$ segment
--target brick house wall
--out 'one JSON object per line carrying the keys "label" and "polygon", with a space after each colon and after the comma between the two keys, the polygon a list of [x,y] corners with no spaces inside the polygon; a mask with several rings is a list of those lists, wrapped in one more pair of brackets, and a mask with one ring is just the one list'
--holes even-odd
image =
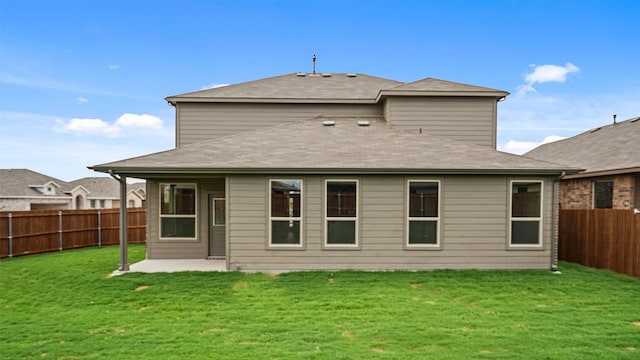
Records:
{"label": "brick house wall", "polygon": [[625,209],[640,208],[640,174],[636,173],[631,173],[612,176],[587,178],[568,179],[560,181],[560,195],[559,200],[561,209],[593,209],[593,185],[594,181],[613,180],[613,194],[612,205],[614,209]]}

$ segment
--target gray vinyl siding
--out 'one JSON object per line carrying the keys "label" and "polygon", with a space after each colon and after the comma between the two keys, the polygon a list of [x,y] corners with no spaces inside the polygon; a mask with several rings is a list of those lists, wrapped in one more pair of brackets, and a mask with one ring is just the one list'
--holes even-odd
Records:
{"label": "gray vinyl siding", "polygon": [[384,113],[388,122],[396,128],[414,131],[421,131],[435,136],[448,138],[476,145],[485,146],[496,148],[497,104],[495,98],[475,97],[389,97],[386,101],[384,107]]}
{"label": "gray vinyl siding", "polygon": [[[324,205],[323,190],[324,178],[339,179],[341,176],[304,176],[304,247],[296,250],[272,249],[268,246],[267,188],[268,176],[230,176],[229,181],[229,267],[233,270],[324,270],[347,269],[381,270],[457,269],[473,268],[482,269],[550,269],[550,254],[552,203],[552,179],[546,179],[544,186],[544,211],[543,246],[538,249],[508,249],[508,213],[509,179],[519,179],[503,176],[450,176],[430,177],[374,176],[344,177],[349,179],[358,178],[360,188],[360,247],[347,250],[323,249],[323,213]],[[442,201],[440,209],[441,245],[440,249],[408,249],[405,245],[406,201],[406,184],[408,179],[437,179],[441,181]],[[543,179],[527,177],[526,181]]]}
{"label": "gray vinyl siding", "polygon": [[[224,179],[168,179],[164,180],[147,180],[147,259],[206,259],[208,255],[209,218],[208,201],[208,194],[224,197]],[[196,240],[159,240],[159,183],[196,183],[197,202],[197,233]]]}
{"label": "gray vinyl siding", "polygon": [[382,106],[373,104],[369,105],[365,104],[257,104],[235,103],[178,103],[176,107],[176,144],[179,146],[220,137],[294,121],[298,121],[313,118],[321,115],[382,116]]}

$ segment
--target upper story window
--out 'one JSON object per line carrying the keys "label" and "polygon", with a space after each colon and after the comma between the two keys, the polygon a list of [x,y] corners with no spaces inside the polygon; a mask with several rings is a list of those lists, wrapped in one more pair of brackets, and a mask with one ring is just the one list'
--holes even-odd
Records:
{"label": "upper story window", "polygon": [[613,180],[607,180],[605,181],[597,181],[593,182],[593,192],[592,190],[593,198],[593,208],[613,208]]}
{"label": "upper story window", "polygon": [[303,186],[302,180],[279,179],[277,180],[270,180],[270,222],[269,243],[273,246],[302,246],[302,224],[303,208],[302,204]]}
{"label": "upper story window", "polygon": [[325,185],[325,246],[343,247],[348,246],[358,246],[358,180],[326,180]]}
{"label": "upper story window", "polygon": [[437,247],[439,244],[439,214],[440,182],[435,180],[411,180],[408,181],[407,238],[407,246],[412,247]]}
{"label": "upper story window", "polygon": [[543,181],[511,181],[510,192],[510,225],[509,238],[511,247],[534,246],[542,246],[542,205]]}
{"label": "upper story window", "polygon": [[162,183],[160,187],[160,238],[174,240],[196,240],[197,193],[195,184],[169,183]]}

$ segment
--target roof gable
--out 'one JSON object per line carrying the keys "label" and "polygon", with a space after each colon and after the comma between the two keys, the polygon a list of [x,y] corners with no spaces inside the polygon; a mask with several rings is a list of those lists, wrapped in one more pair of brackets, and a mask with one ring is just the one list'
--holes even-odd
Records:
{"label": "roof gable", "polygon": [[380,96],[443,96],[486,96],[502,98],[508,95],[508,92],[490,88],[471,85],[449,81],[429,77],[420,80],[400,85],[390,89],[385,89],[381,91]]}
{"label": "roof gable", "polygon": [[120,194],[120,185],[118,181],[110,177],[88,177],[79,179],[69,182],[69,188],[73,189],[80,186],[89,191],[88,198],[119,198]]}
{"label": "roof gable", "polygon": [[628,120],[590,130],[570,138],[542,145],[526,153],[525,156],[543,160],[551,161],[585,169],[585,173],[590,173],[617,170],[640,168],[640,116]]}

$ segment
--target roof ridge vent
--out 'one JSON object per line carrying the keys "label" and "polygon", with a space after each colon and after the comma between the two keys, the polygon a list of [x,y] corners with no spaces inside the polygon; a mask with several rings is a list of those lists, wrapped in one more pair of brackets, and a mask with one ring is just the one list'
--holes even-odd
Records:
{"label": "roof ridge vent", "polygon": [[591,131],[589,132],[592,133],[599,131],[601,128],[602,127],[597,127],[599,128],[594,129]]}
{"label": "roof ridge vent", "polygon": [[322,77],[330,77],[333,75],[330,73],[322,73]]}
{"label": "roof ridge vent", "polygon": [[333,120],[324,120],[323,122],[323,126],[335,126],[335,121]]}
{"label": "roof ridge vent", "polygon": [[301,77],[305,77],[306,75],[306,73],[302,72],[298,72],[297,71],[296,76]]}
{"label": "roof ridge vent", "polygon": [[358,75],[355,73],[347,73],[347,77],[355,77]]}
{"label": "roof ridge vent", "polygon": [[367,120],[358,120],[357,122],[358,126],[362,127],[366,127],[370,125],[370,122]]}

